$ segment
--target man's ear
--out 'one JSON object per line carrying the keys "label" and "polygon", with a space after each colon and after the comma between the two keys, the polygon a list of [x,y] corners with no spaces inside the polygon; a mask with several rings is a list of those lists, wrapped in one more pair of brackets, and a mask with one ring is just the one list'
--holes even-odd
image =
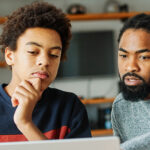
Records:
{"label": "man's ear", "polygon": [[13,51],[8,47],[6,47],[5,52],[5,57],[6,63],[10,66],[12,66],[14,63],[14,51]]}

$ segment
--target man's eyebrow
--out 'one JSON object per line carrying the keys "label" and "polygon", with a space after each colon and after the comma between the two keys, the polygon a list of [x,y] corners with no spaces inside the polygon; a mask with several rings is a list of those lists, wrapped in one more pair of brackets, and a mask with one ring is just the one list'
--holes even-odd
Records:
{"label": "man's eyebrow", "polygon": [[[43,48],[43,46],[38,43],[34,42],[27,42],[26,45],[33,45]],[[53,46],[55,47],[51,47],[48,49],[52,50],[56,49],[61,50],[63,49],[59,46]]]}
{"label": "man's eyebrow", "polygon": [[143,49],[136,51],[136,53],[139,53],[150,52],[150,49]]}
{"label": "man's eyebrow", "polygon": [[119,48],[119,52],[120,51],[127,53],[128,53],[127,50],[123,49],[124,48]]}
{"label": "man's eyebrow", "polygon": [[[150,52],[150,49],[140,49],[142,50],[137,50],[136,53],[139,53]],[[119,52],[120,51],[127,53],[128,53],[128,51],[122,48],[119,48]]]}

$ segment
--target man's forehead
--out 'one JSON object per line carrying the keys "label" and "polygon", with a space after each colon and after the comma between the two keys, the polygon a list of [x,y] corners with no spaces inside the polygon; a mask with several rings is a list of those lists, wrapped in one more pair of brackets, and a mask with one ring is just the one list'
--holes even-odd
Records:
{"label": "man's forehead", "polygon": [[134,40],[144,41],[142,40],[146,41],[149,41],[150,39],[150,33],[143,29],[127,29],[122,35],[121,39],[119,43],[121,43],[121,40],[130,42]]}
{"label": "man's forehead", "polygon": [[139,29],[135,30],[136,29],[128,29],[128,30],[124,32],[120,40],[119,45],[119,49],[122,48],[129,51],[137,51],[145,49],[150,49],[150,33],[147,32],[143,30]]}

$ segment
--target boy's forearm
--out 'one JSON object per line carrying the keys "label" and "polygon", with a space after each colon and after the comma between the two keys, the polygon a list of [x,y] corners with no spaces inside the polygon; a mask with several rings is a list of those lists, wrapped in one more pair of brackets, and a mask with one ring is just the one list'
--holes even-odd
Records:
{"label": "boy's forearm", "polygon": [[29,123],[17,126],[18,128],[27,139],[27,140],[31,141],[42,140],[47,140],[48,138],[37,128],[33,122],[29,122]]}

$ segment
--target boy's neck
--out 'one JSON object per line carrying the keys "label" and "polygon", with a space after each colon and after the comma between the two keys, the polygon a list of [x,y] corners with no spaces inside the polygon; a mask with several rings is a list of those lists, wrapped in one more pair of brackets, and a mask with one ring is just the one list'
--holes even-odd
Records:
{"label": "boy's neck", "polygon": [[11,98],[13,94],[15,89],[16,85],[11,82],[6,86],[4,88],[5,91]]}

